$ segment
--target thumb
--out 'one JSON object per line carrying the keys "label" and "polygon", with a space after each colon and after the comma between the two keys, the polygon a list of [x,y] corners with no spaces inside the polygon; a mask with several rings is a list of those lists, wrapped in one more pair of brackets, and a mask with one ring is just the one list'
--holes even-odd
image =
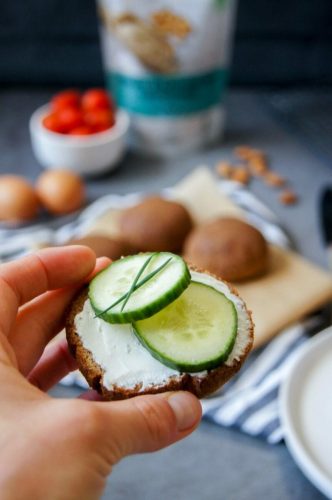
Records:
{"label": "thumb", "polygon": [[201,405],[198,399],[189,392],[171,392],[154,395],[137,397],[129,400],[109,403],[96,403],[102,410],[106,419],[107,428],[110,430],[108,438],[104,430],[104,438],[109,441],[108,445],[112,447],[112,453],[116,461],[129,454],[155,451],[171,444],[189,435],[197,426],[201,418]]}

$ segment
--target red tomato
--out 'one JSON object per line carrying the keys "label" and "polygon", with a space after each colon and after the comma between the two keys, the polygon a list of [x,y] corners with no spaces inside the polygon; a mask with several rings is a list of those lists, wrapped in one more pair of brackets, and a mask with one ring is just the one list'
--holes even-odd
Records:
{"label": "red tomato", "polygon": [[81,136],[93,134],[94,132],[92,128],[86,125],[82,125],[73,129],[68,133],[71,135],[79,135]]}
{"label": "red tomato", "polygon": [[84,111],[87,111],[99,109],[113,109],[113,104],[111,99],[106,91],[102,89],[94,88],[96,89],[91,89],[85,92],[82,97],[82,107]]}
{"label": "red tomato", "polygon": [[61,110],[57,113],[58,118],[61,125],[65,133],[69,133],[71,130],[84,125],[84,121],[82,112],[80,109],[68,107]]}
{"label": "red tomato", "polygon": [[110,110],[104,109],[95,109],[85,113],[84,117],[85,123],[91,127],[95,131],[93,132],[98,132],[106,130],[113,126],[115,122],[114,114]]}
{"label": "red tomato", "polygon": [[69,107],[74,107],[78,108],[80,105],[80,101],[81,97],[79,92],[75,90],[65,90],[54,95],[51,100],[51,108],[55,111],[59,111]]}
{"label": "red tomato", "polygon": [[60,121],[59,120],[57,113],[50,113],[50,114],[44,117],[42,121],[44,127],[53,132],[61,133],[65,133],[65,131]]}

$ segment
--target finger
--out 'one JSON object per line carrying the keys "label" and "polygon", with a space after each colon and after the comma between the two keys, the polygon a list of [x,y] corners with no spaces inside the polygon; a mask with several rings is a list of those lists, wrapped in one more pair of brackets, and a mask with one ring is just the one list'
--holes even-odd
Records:
{"label": "finger", "polygon": [[97,391],[93,390],[88,390],[78,396],[78,399],[80,399],[88,401],[103,401],[103,398]]}
{"label": "finger", "polygon": [[110,441],[108,445],[116,451],[115,462],[129,454],[154,451],[167,446],[185,437],[195,429],[201,419],[201,406],[199,400],[189,392],[174,392],[148,396],[141,396],[121,402],[103,403],[95,403],[103,412],[105,419],[103,433],[104,439],[108,439],[104,428],[115,429],[109,433]]}
{"label": "finger", "polygon": [[[53,337],[63,329],[65,320],[65,314],[69,304],[76,294],[79,286],[47,292],[26,304],[20,309],[13,331],[9,336],[10,342],[15,351],[20,372],[26,375],[30,372],[37,362],[42,354],[45,347]],[[94,271],[89,275],[85,281],[89,281],[94,275],[110,263],[109,258],[98,258],[96,264]]]}
{"label": "finger", "polygon": [[0,266],[0,294],[1,298],[0,307],[0,326],[4,334],[8,335],[15,318],[18,307],[49,290],[66,287],[77,283],[82,280],[93,270],[95,263],[95,255],[93,251],[86,247],[82,246],[70,246],[66,247],[52,248],[45,249],[13,262],[8,263]]}
{"label": "finger", "polygon": [[28,377],[29,382],[43,391],[47,391],[57,383],[70,372],[78,368],[75,360],[71,355],[69,351],[67,342],[65,338],[63,338],[46,347],[40,359],[37,364],[29,374]]}

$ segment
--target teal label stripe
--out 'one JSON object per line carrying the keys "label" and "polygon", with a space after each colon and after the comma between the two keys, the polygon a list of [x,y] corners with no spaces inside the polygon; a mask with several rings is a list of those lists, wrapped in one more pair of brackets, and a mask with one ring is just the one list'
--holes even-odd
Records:
{"label": "teal label stripe", "polygon": [[107,78],[108,85],[119,106],[124,108],[129,111],[134,113],[152,116],[162,116],[179,115],[197,112],[208,108],[220,102],[223,97],[228,78],[228,71],[225,69],[218,69],[193,76],[168,76],[154,75],[142,78],[137,78],[113,72],[108,73]]}

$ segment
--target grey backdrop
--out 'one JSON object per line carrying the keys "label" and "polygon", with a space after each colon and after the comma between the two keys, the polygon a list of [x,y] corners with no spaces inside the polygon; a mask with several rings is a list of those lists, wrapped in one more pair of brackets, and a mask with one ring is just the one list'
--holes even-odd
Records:
{"label": "grey backdrop", "polygon": [[[101,84],[103,77],[99,45],[95,4],[94,0],[1,0],[0,5],[0,84],[29,84],[39,83],[63,85],[78,85]],[[236,84],[311,84],[332,83],[332,0],[239,0],[238,17],[232,73],[232,82]]]}

